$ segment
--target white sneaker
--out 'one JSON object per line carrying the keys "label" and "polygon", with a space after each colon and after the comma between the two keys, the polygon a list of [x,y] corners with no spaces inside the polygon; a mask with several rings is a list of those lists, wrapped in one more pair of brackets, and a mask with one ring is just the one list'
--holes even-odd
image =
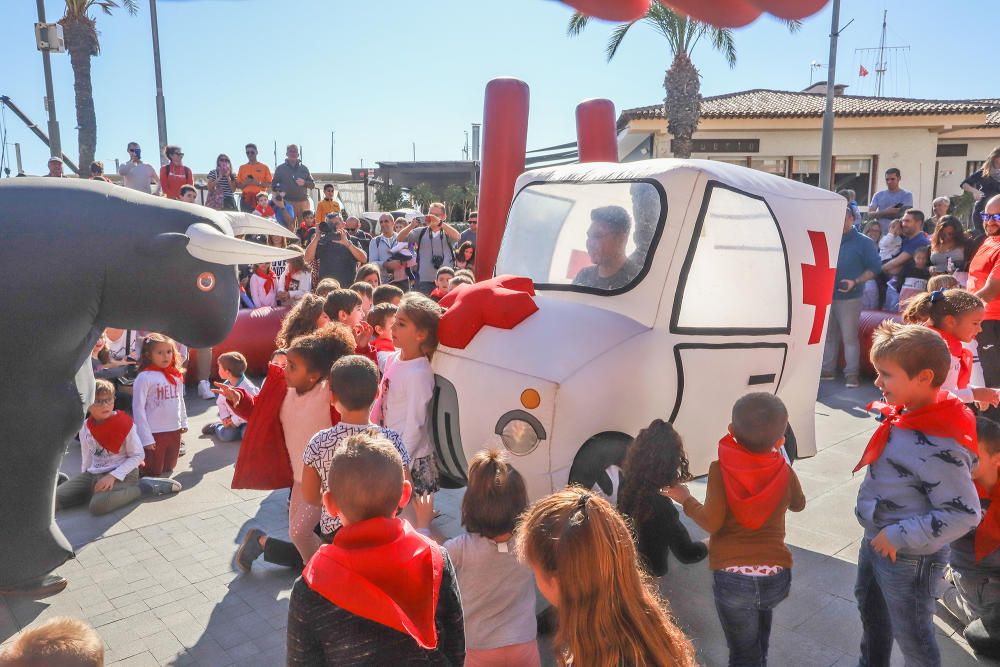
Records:
{"label": "white sneaker", "polygon": [[216,395],[212,392],[210,383],[206,380],[207,381],[200,381],[198,384],[198,394],[200,398],[207,400],[216,398]]}

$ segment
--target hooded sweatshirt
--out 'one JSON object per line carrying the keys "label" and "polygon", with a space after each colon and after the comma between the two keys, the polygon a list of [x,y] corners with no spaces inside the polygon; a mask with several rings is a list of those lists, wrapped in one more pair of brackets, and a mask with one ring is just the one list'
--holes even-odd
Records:
{"label": "hooded sweatshirt", "polygon": [[322,546],[308,563],[301,578],[294,585],[289,604],[288,635],[288,665],[347,665],[351,664],[404,665],[418,662],[422,665],[460,665],[464,663],[465,647],[463,618],[455,571],[446,550],[415,531],[402,519],[375,518],[342,528],[336,535],[332,544]]}

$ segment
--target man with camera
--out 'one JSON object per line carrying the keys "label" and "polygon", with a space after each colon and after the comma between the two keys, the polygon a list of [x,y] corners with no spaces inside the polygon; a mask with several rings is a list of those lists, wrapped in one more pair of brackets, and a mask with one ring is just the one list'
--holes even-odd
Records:
{"label": "man with camera", "polygon": [[344,289],[353,284],[358,265],[367,261],[367,254],[361,249],[359,240],[349,235],[343,219],[338,213],[327,214],[327,219],[318,224],[318,233],[313,235],[304,253],[304,258],[307,265],[315,259],[318,264],[319,279],[330,277],[336,279]]}
{"label": "man with camera", "polygon": [[398,233],[397,242],[410,241],[416,247],[417,275],[416,289],[427,295],[434,290],[437,271],[442,266],[454,266],[455,260],[452,244],[460,239],[460,234],[455,228],[445,222],[446,215],[444,204],[435,202],[428,206],[428,215],[415,218]]}
{"label": "man with camera", "polygon": [[151,184],[156,183],[159,187],[159,180],[155,169],[149,164],[141,161],[141,149],[138,143],[132,141],[126,146],[130,158],[127,162],[120,164],[118,172],[123,177],[124,185],[128,188],[151,194],[152,190]]}

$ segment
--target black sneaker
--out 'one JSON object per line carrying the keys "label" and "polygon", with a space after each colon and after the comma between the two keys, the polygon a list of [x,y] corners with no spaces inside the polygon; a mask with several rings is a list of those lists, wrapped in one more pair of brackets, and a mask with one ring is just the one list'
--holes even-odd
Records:
{"label": "black sneaker", "polygon": [[202,435],[213,435],[217,426],[221,425],[221,422],[212,422],[203,426],[201,431]]}
{"label": "black sneaker", "polygon": [[265,536],[265,533],[259,529],[251,528],[247,532],[239,549],[236,555],[236,561],[239,568],[245,573],[250,571],[254,560],[255,560],[263,553],[263,549],[260,545],[259,538]]}

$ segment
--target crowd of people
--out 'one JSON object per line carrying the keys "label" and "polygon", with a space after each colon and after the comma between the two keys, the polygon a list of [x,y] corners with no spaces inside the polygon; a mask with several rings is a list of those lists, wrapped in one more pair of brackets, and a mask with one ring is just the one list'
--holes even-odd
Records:
{"label": "crowd of people", "polygon": [[[666,572],[670,552],[683,564],[708,559],[718,617],[733,665],[767,665],[773,610],[791,593],[793,560],[785,541],[785,513],[804,510],[806,497],[782,450],[789,417],[782,400],[769,393],[749,393],[727,408],[731,421],[709,470],[704,503],[692,497],[682,435],[661,419],[639,433],[626,449],[617,507],[595,490],[571,487],[529,504],[523,478],[503,452],[487,449],[472,458],[460,512],[465,533],[439,544],[433,525],[439,474],[427,421],[442,295],[474,279],[475,227],[460,235],[439,203],[409,222],[383,214],[375,237],[341,210],[332,185],[313,211],[298,198],[311,179],[290,145],[287,162],[270,174],[255,166],[249,206],[300,234],[301,259],[249,267],[244,276],[247,307],[289,304],[266,377],[259,387],[246,376],[247,360],[237,352],[218,356],[217,419],[202,431],[222,443],[241,442],[233,486],[289,489],[288,542],[254,527],[245,533],[235,560],[245,574],[259,558],[299,573],[289,599],[287,645],[288,665],[408,664],[538,666],[536,588],[553,607],[555,656],[562,665],[695,665],[695,647],[675,622],[654,581]],[[861,664],[888,665],[894,641],[910,665],[941,665],[932,616],[938,598],[963,621],[970,646],[986,655],[1000,654],[1000,517],[992,501],[1000,492],[1000,425],[990,419],[1000,402],[1000,359],[986,352],[1000,344],[1000,195],[982,204],[983,239],[977,250],[967,243],[963,226],[937,201],[930,238],[925,217],[902,193],[899,170],[891,169],[864,222],[850,193],[845,193],[845,220],[822,375],[831,377],[843,341],[848,385],[858,385],[857,323],[869,283],[881,301],[896,293],[905,323],[884,322],[875,333],[870,356],[884,400],[873,405],[882,419],[854,472],[866,469],[854,509],[866,535],[860,545],[856,595],[862,623]],[[58,508],[88,503],[95,514],[111,511],[149,494],[177,493],[179,485],[170,479],[187,426],[183,382],[187,351],[161,334],[108,330],[94,349],[95,368],[115,377],[101,380],[80,437],[82,473],[57,487]],[[20,635],[9,651],[15,656],[62,647],[100,665],[101,644],[85,624],[59,619]],[[214,177],[223,207],[249,180],[220,156]],[[178,148],[158,178],[182,196],[189,177]],[[706,547],[678,524],[676,504],[710,536]],[[975,377],[971,343],[979,337],[983,381]],[[115,399],[126,388],[132,401]],[[969,273],[965,289],[956,274]]]}

